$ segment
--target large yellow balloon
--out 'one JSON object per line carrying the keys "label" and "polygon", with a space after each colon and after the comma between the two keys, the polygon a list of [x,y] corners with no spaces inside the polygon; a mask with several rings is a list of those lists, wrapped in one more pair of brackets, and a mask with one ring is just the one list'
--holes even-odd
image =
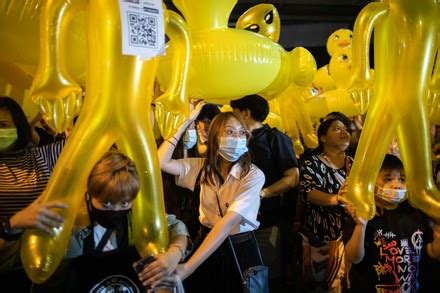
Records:
{"label": "large yellow balloon", "polygon": [[[429,90],[429,97],[430,117],[430,122],[433,124],[440,125],[440,55],[438,52],[437,57],[435,62],[435,66]],[[440,38],[438,39],[439,44],[438,47],[440,47]]]}
{"label": "large yellow balloon", "polygon": [[[43,83],[38,85],[34,82],[30,95],[35,102],[40,106],[43,117],[51,128],[58,132],[63,132],[71,123],[81,102],[81,86],[85,86],[85,60],[86,56],[85,43],[85,12],[80,12],[69,22],[72,7],[87,2],[83,0],[69,1],[58,1],[62,5],[43,5],[44,1],[34,1],[0,0],[0,58],[3,62],[10,63],[7,67],[1,66],[0,75],[4,72],[10,72],[10,67],[14,66],[22,70],[30,77],[40,76],[36,81]],[[52,45],[57,47],[57,55],[52,55],[53,52],[43,52],[46,48],[40,48],[40,38],[45,34],[59,34],[62,30],[62,41]],[[63,16],[58,19],[46,19],[46,21],[39,21],[40,14],[47,15],[53,13],[58,13]],[[20,82],[29,83],[28,79]],[[42,65],[37,72],[38,64]],[[49,11],[52,9],[58,9],[58,11]],[[49,67],[49,64],[58,66]]]}
{"label": "large yellow balloon", "polygon": [[[228,28],[228,21],[229,15],[237,0],[176,0],[172,1],[184,16],[190,29],[191,37],[191,53],[188,78],[187,97],[197,99],[203,99],[209,102],[223,104],[231,99],[250,94],[259,94],[269,99],[274,98],[282,92],[292,83],[299,85],[309,85],[316,71],[316,62],[308,50],[298,47],[287,53],[279,44],[266,37],[243,29]],[[177,51],[171,47],[166,56],[161,58],[158,73],[158,80],[164,88],[168,88],[173,56]],[[159,124],[163,134],[166,137],[173,133],[179,119],[175,117],[171,119],[160,119]],[[176,102],[163,103],[165,109],[187,108],[189,104],[176,98]]]}
{"label": "large yellow balloon", "polygon": [[361,11],[356,20],[354,30],[351,88],[361,92],[368,91],[372,86],[372,80],[369,68],[369,54],[370,38],[374,27],[375,35],[374,46],[375,70],[373,99],[368,111],[348,181],[347,197],[357,208],[360,216],[370,219],[375,215],[374,194],[374,184],[393,134],[396,132],[401,156],[405,169],[410,203],[434,219],[440,220],[440,198],[432,177],[431,154],[427,105],[428,87],[430,83],[435,55],[439,47],[440,19],[440,4],[435,0],[412,1],[408,0],[385,0],[378,3],[370,3]]}
{"label": "large yellow balloon", "polygon": [[[140,177],[140,192],[133,205],[133,226],[134,242],[139,253],[143,256],[165,250],[168,244],[168,231],[165,216],[161,175],[156,152],[156,146],[149,116],[154,82],[158,59],[143,61],[138,57],[122,55],[120,14],[117,0],[94,0],[89,2],[87,7],[79,6],[80,2],[68,1],[73,14],[78,9],[87,8],[88,17],[87,35],[88,39],[87,80],[87,95],[77,123],[56,165],[47,187],[43,194],[43,201],[59,200],[68,204],[69,209],[57,211],[64,217],[65,221],[59,229],[54,229],[55,235],[49,236],[35,229],[26,231],[23,237],[21,253],[22,261],[27,273],[33,282],[42,283],[50,277],[62,259],[71,234],[72,227],[85,191],[87,177],[95,163],[109,148],[115,141],[121,150],[135,161]],[[188,37],[184,29],[183,21],[179,15],[170,12],[168,24],[172,27],[170,37],[184,54],[188,50],[187,41]],[[62,35],[68,32],[56,27],[53,35],[43,35],[42,42],[48,46],[46,53],[54,56],[59,47],[51,46]],[[60,1],[47,1],[44,6],[58,6],[42,8],[53,13],[45,13],[44,17],[55,19],[65,17],[62,7],[67,4]],[[51,89],[42,82],[36,82],[44,88]],[[57,64],[43,63],[43,66]],[[179,38],[174,36],[179,30]]]}
{"label": "large yellow balloon", "polygon": [[310,117],[312,121],[317,121],[331,112],[337,111],[342,113],[349,117],[365,114],[368,104],[357,103],[355,102],[349,92],[345,89],[336,89],[324,93],[320,95],[314,96],[310,98],[305,101],[305,108],[306,112]]}
{"label": "large yellow balloon", "polygon": [[269,38],[275,42],[278,42],[280,34],[281,21],[277,10],[275,6],[271,4],[261,3],[263,4],[258,4],[250,8],[241,15],[238,19],[236,24],[236,28],[248,30],[256,33],[260,34]]}
{"label": "large yellow balloon", "polygon": [[336,89],[336,85],[333,79],[330,75],[329,70],[329,66],[328,64],[319,68],[316,73],[314,77],[311,85],[316,89],[318,94],[331,90]]}
{"label": "large yellow balloon", "polygon": [[299,155],[304,152],[304,147],[302,146],[302,142],[310,148],[316,148],[318,145],[318,139],[313,128],[312,122],[305,108],[305,100],[308,99],[311,94],[310,87],[299,87],[294,85],[290,85],[277,99],[279,104],[280,113],[283,123],[284,128],[291,139],[295,149],[295,153]]}
{"label": "large yellow balloon", "polygon": [[283,121],[280,115],[280,111],[278,99],[273,99],[269,101],[268,100],[269,108],[269,113],[265,120],[264,119],[263,123],[267,123],[270,127],[275,127],[279,129],[280,131],[285,132],[285,129]]}
{"label": "large yellow balloon", "polygon": [[0,96],[8,96],[14,99],[22,108],[29,122],[32,122],[37,116],[39,112],[39,108],[35,104],[31,102],[29,94],[29,90],[31,86],[32,80],[32,76],[27,73],[20,65],[9,60],[3,60],[4,57],[0,56]]}

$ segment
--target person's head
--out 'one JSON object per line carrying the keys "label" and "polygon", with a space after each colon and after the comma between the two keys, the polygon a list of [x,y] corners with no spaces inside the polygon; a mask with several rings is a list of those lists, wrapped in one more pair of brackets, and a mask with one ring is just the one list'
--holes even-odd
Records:
{"label": "person's head", "polygon": [[387,209],[393,209],[397,207],[399,203],[406,199],[406,190],[404,169],[403,165],[401,161],[397,156],[390,154],[386,154],[379,173],[376,179],[375,194],[375,199],[377,205]]}
{"label": "person's head", "polygon": [[196,123],[192,122],[185,131],[182,137],[182,140],[184,148],[189,149],[191,149],[196,145],[197,141],[197,132],[195,128],[195,124]]}
{"label": "person's head", "polygon": [[30,143],[32,139],[32,131],[25,114],[19,104],[9,97],[0,97],[0,152],[19,150],[27,147]]}
{"label": "person's head", "polygon": [[206,143],[208,139],[208,132],[211,122],[214,118],[215,116],[221,112],[218,106],[214,104],[205,104],[202,108],[200,112],[195,121],[196,128],[199,139],[201,143]]}
{"label": "person's head", "polygon": [[140,184],[138,174],[134,162],[123,154],[116,150],[110,150],[95,164],[88,178],[87,187],[88,200],[92,219],[96,221],[101,225],[107,228],[113,228],[118,225],[120,221],[124,218],[131,209],[132,203],[136,197],[140,188]]}
{"label": "person's head", "polygon": [[345,151],[349,147],[350,143],[350,134],[349,125],[346,120],[339,117],[331,117],[322,121],[318,128],[317,132],[319,144],[318,148],[319,152],[323,152],[327,149],[332,148],[332,149]]}
{"label": "person's head", "polygon": [[220,172],[220,162],[228,162],[232,164],[239,163],[243,169],[242,170],[242,174],[246,174],[249,170],[251,161],[250,155],[248,152],[247,144],[250,134],[247,129],[246,126],[238,114],[231,112],[221,112],[213,120],[210,126],[208,135],[207,158],[205,166],[210,166],[204,169],[208,171],[205,177],[212,182],[215,176],[221,179]]}
{"label": "person's head", "polygon": [[239,114],[246,123],[250,118],[255,121],[260,123],[264,121],[267,117],[269,113],[269,106],[268,101],[259,95],[254,94],[252,95],[248,95],[242,98],[230,101],[230,106],[232,107],[233,111]]}

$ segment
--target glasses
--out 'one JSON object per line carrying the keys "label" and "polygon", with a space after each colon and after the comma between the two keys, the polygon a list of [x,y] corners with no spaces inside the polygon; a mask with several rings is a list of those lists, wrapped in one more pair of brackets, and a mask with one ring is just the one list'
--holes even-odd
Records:
{"label": "glasses", "polygon": [[230,137],[238,137],[247,139],[250,137],[250,133],[245,129],[241,129],[237,130],[232,128],[226,128],[225,131],[221,132],[220,131],[221,136]]}

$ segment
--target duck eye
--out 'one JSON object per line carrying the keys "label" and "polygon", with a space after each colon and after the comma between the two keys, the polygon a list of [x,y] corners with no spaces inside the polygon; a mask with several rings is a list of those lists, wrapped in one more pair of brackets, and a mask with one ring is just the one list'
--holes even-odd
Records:
{"label": "duck eye", "polygon": [[258,25],[256,24],[252,24],[245,28],[246,30],[251,31],[257,33],[258,33],[260,29]]}
{"label": "duck eye", "polygon": [[273,17],[273,12],[271,9],[265,16],[265,22],[268,24],[272,24],[274,16]]}
{"label": "duck eye", "polygon": [[339,35],[335,34],[337,35],[334,35],[333,39],[336,41],[340,40],[339,39]]}
{"label": "duck eye", "polygon": [[340,57],[340,61],[348,61],[349,57],[348,59],[348,55],[344,54],[343,53]]}

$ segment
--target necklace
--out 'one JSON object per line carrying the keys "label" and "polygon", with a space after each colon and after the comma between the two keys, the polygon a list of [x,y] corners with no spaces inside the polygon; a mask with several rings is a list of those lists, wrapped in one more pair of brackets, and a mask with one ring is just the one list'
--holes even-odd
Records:
{"label": "necklace", "polygon": [[[329,167],[333,170],[334,176],[335,178],[341,186],[345,181],[345,178],[337,171],[341,168],[339,168],[334,164],[330,160],[324,153],[321,153],[319,156],[322,161]],[[347,156],[346,155],[345,160],[345,167],[346,175],[347,177],[351,166]]]}

